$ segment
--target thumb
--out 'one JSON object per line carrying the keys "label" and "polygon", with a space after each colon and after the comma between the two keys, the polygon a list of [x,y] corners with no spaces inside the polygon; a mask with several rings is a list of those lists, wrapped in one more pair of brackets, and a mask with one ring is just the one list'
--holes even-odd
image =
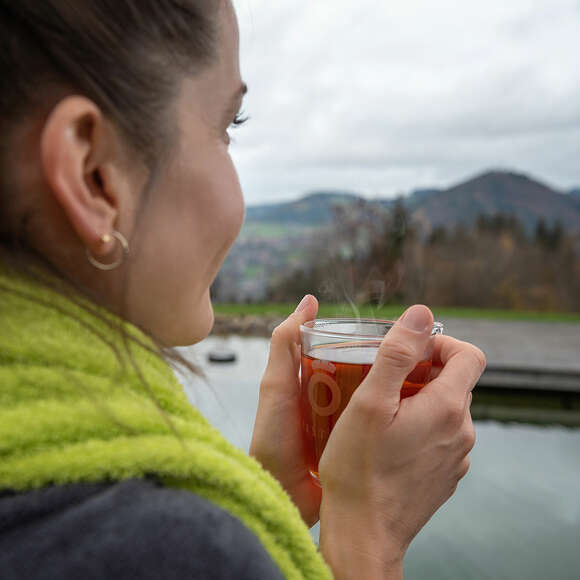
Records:
{"label": "thumb", "polygon": [[400,404],[400,391],[405,379],[422,359],[432,332],[433,322],[433,315],[428,307],[421,305],[415,305],[406,310],[385,336],[378,350],[376,359],[369,373],[357,391],[361,395],[369,395],[376,401],[384,401],[395,414]]}
{"label": "thumb", "polygon": [[297,345],[300,345],[300,326],[306,322],[315,319],[318,311],[318,301],[314,296],[306,294],[294,312],[273,331],[270,347],[270,351],[267,372],[271,372],[275,377],[278,372],[281,377],[294,367]]}

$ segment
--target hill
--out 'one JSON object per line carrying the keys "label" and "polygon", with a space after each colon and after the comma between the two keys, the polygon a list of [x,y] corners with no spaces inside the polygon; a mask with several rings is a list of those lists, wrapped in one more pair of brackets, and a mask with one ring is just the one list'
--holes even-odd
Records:
{"label": "hill", "polygon": [[541,217],[548,223],[560,222],[565,228],[572,230],[580,230],[580,207],[576,200],[569,195],[557,191],[542,183],[523,174],[499,171],[489,171],[450,188],[433,194],[422,200],[413,212],[414,219],[428,227],[462,224],[469,225],[481,214],[491,215],[499,213],[515,215],[529,231],[533,229]]}
{"label": "hill", "polygon": [[[403,199],[414,220],[427,231],[437,226],[454,226],[458,224],[470,225],[480,214],[493,215],[499,213],[515,215],[528,231],[533,231],[540,217],[550,224],[559,221],[566,229],[580,231],[580,189],[573,189],[566,193],[558,191],[536,179],[520,173],[504,171],[488,171],[446,189],[426,188],[416,190]],[[367,200],[352,192],[334,191],[317,191],[309,194],[299,200],[274,204],[247,207],[245,230],[250,233],[268,228],[272,229],[294,227],[323,227],[332,223],[334,208],[364,203],[383,208],[393,206],[394,198]]]}
{"label": "hill", "polygon": [[332,208],[339,205],[343,206],[358,203],[363,198],[350,192],[330,191],[320,191],[311,193],[300,199],[295,201],[273,204],[249,206],[246,212],[246,224],[262,223],[275,224],[294,224],[304,226],[316,226],[327,225],[332,222]]}
{"label": "hill", "polygon": [[[288,202],[247,206],[244,229],[252,233],[278,228],[282,232],[286,231],[286,226],[317,227],[330,225],[333,220],[333,210],[338,207],[355,206],[362,203],[379,208],[391,208],[395,202],[395,198],[380,198],[369,200],[355,193],[329,190],[309,193],[297,200]],[[416,209],[432,195],[440,193],[441,189],[431,188],[423,188],[415,190],[404,198],[405,205],[411,210]]]}
{"label": "hill", "polygon": [[[313,240],[318,236],[323,236],[335,218],[337,207],[352,208],[354,218],[360,210],[362,215],[383,212],[396,202],[393,198],[367,200],[351,191],[315,191],[296,201],[248,207],[241,235],[232,249],[220,273],[218,284],[214,285],[214,294],[220,301],[252,301],[265,299],[271,280],[295,269],[308,260]],[[544,218],[548,223],[558,221],[571,231],[580,232],[580,191],[576,190],[562,193],[528,176],[512,172],[488,171],[447,189],[424,188],[416,190],[402,199],[413,219],[423,227],[425,234],[437,225],[453,226],[460,224],[468,225],[482,213],[490,215],[501,213],[514,214],[530,232],[535,229],[538,219]]]}

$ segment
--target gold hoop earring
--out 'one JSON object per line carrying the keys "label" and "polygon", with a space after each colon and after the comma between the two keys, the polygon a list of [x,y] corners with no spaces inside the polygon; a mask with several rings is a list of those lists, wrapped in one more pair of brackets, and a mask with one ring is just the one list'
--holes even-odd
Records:
{"label": "gold hoop earring", "polygon": [[120,257],[112,263],[103,263],[94,258],[87,246],[86,253],[89,262],[98,269],[105,271],[109,271],[119,267],[129,253],[129,246],[127,240],[120,232],[113,230],[112,234],[104,234],[100,240],[104,243],[111,241],[111,236],[118,241],[122,251]]}

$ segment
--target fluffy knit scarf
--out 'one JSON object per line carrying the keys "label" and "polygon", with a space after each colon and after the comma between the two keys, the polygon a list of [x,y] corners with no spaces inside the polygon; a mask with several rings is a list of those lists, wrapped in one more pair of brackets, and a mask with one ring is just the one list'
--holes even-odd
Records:
{"label": "fluffy knit scarf", "polygon": [[[278,483],[251,458],[227,442],[188,402],[171,369],[159,356],[151,352],[152,344],[138,329],[79,297],[71,300],[59,292],[12,272],[0,263],[0,489],[23,491],[47,486],[84,482],[116,481],[153,475],[169,486],[190,490],[230,512],[254,532],[287,579],[323,579],[331,577],[295,507]],[[121,324],[134,340],[122,341],[118,330]]]}

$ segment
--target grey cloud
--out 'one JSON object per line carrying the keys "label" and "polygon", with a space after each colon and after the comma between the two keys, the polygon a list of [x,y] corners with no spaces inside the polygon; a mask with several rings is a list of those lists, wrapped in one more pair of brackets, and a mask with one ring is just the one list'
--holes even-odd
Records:
{"label": "grey cloud", "polygon": [[577,40],[580,36],[580,4],[570,0],[461,2],[457,0],[389,2],[373,0],[335,0],[331,2],[304,0],[241,0],[236,2],[242,34],[242,71],[250,87],[245,108],[252,121],[238,134],[232,150],[249,203],[293,197],[317,187],[340,187],[371,195],[391,195],[421,185],[445,185],[487,167],[510,167],[535,174],[563,188],[580,183],[580,163],[576,160],[580,144],[580,72],[577,65]]}

